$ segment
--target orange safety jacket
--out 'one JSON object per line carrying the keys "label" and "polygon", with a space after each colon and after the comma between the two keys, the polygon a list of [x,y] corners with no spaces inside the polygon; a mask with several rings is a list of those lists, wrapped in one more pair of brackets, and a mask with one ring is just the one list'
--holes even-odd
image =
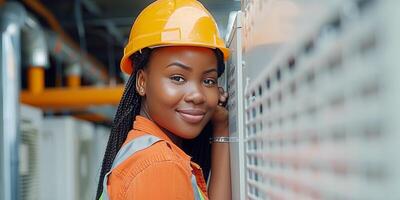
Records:
{"label": "orange safety jacket", "polygon": [[115,159],[111,170],[105,177],[103,185],[104,190],[101,199],[105,200],[136,199],[142,200],[163,199],[177,199],[187,200],[191,199],[200,200],[204,199],[208,200],[207,188],[201,168],[195,163],[191,161],[191,157],[189,156],[171,141],[169,137],[153,122],[146,118],[138,115],[134,123],[133,129],[129,132],[126,140]]}

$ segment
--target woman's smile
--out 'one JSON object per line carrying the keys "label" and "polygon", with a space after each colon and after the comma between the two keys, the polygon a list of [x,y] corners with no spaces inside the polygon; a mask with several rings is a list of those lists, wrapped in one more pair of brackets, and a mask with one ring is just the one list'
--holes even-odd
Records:
{"label": "woman's smile", "polygon": [[191,124],[196,124],[202,121],[206,113],[206,112],[200,109],[188,108],[184,108],[186,109],[178,109],[176,110],[177,112],[183,120]]}

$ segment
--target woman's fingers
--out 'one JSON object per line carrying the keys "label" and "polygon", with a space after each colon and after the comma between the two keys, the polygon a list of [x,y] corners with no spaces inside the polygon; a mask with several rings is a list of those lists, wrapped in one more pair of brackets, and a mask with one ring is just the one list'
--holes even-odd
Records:
{"label": "woman's fingers", "polygon": [[224,91],[225,90],[221,87],[219,87],[220,96],[219,97],[219,101],[218,105],[223,106],[225,106],[227,102],[228,97],[228,93]]}

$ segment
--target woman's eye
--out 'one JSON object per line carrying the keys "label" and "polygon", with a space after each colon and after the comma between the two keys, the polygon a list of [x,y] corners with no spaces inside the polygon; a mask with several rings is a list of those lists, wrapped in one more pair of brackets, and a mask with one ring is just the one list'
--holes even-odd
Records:
{"label": "woman's eye", "polygon": [[181,76],[171,76],[170,79],[174,81],[180,83],[182,83],[186,80]]}
{"label": "woman's eye", "polygon": [[212,86],[217,84],[217,81],[213,79],[206,79],[202,82],[205,82],[203,83],[209,86]]}

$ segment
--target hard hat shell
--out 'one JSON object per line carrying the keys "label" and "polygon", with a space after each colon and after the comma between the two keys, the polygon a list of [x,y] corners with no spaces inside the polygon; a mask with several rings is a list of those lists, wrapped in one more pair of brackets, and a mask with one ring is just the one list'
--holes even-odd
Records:
{"label": "hard hat shell", "polygon": [[120,66],[122,71],[128,74],[133,72],[133,65],[130,56],[141,49],[148,47],[153,48],[163,46],[196,46],[222,50],[225,62],[229,56],[229,49],[226,48],[224,41],[219,35],[218,27],[213,17],[203,5],[196,0],[158,0],[146,7],[139,15],[132,26],[128,43],[124,49],[124,55],[121,61]]}

